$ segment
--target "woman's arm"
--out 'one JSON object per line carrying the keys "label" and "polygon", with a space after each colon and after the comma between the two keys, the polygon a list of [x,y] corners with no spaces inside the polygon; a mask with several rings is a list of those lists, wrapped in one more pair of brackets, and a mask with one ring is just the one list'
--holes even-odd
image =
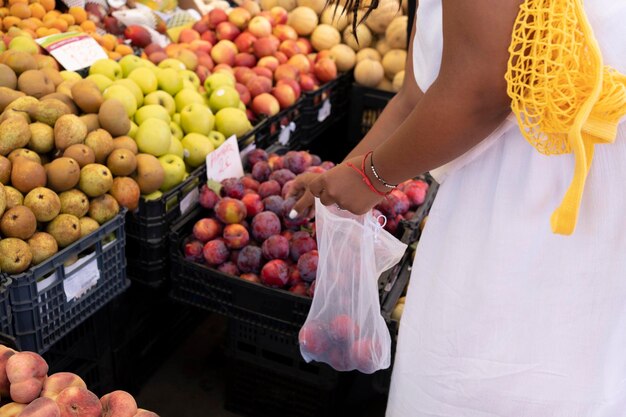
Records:
{"label": "woman's arm", "polygon": [[[442,165],[461,155],[485,138],[506,118],[510,111],[510,100],[506,92],[505,74],[509,55],[508,51],[514,22],[522,0],[443,0],[443,26],[444,46],[440,72],[436,80],[401,124],[388,138],[373,149],[376,171],[389,183],[397,183]],[[361,166],[361,157],[355,157],[320,176],[311,182],[309,189],[314,195],[319,196],[324,204],[336,204],[357,214],[365,213],[381,199],[366,186],[360,177],[346,162]],[[372,176],[370,169],[365,170],[378,191],[386,191],[385,187]]]}

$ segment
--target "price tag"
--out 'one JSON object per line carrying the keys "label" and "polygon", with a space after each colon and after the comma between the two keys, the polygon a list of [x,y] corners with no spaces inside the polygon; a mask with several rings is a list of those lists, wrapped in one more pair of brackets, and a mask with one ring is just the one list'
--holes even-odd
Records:
{"label": "price tag", "polygon": [[238,178],[243,177],[244,173],[236,137],[234,134],[215,150],[209,153],[206,158],[207,178],[219,182],[227,178]]}
{"label": "price tag", "polygon": [[189,211],[193,207],[198,203],[199,197],[199,188],[194,188],[189,194],[182,199],[180,205],[181,215],[183,215]]}
{"label": "price tag", "polygon": [[325,120],[330,116],[331,112],[331,106],[330,99],[325,99],[319,111],[318,112],[318,118],[317,118],[319,122],[323,122]]}
{"label": "price tag", "polygon": [[36,42],[49,52],[67,71],[76,71],[91,66],[96,60],[108,58],[107,54],[97,42],[87,34],[74,32],[57,34],[37,39]]}
{"label": "price tag", "polygon": [[66,274],[70,272],[70,268],[74,273],[70,275],[63,281],[64,291],[68,301],[70,301],[83,295],[91,288],[96,285],[100,277],[100,273],[97,262],[97,258],[94,256],[87,261],[73,265],[66,268]]}
{"label": "price tag", "polygon": [[285,126],[281,126],[281,131],[279,134],[278,141],[281,145],[285,145],[289,142],[290,138],[292,132],[295,131],[296,125],[294,122],[290,122],[289,124]]}

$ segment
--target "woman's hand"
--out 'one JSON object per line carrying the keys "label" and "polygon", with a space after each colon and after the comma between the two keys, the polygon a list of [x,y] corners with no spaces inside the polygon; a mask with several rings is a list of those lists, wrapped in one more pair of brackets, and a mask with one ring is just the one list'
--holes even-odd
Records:
{"label": "woman's hand", "polygon": [[288,214],[290,218],[303,217],[313,218],[314,214],[314,197],[310,192],[308,188],[310,183],[321,174],[317,173],[304,173],[299,175],[295,178],[293,186],[287,196],[296,198],[298,200],[292,209],[292,212]]}
{"label": "woman's hand", "polygon": [[334,204],[341,209],[349,211],[357,216],[368,212],[384,198],[371,190],[357,171],[347,164],[351,164],[360,169],[363,158],[361,155],[348,160],[324,173],[316,176],[309,184],[309,192],[314,196],[320,198],[321,203],[327,206]]}

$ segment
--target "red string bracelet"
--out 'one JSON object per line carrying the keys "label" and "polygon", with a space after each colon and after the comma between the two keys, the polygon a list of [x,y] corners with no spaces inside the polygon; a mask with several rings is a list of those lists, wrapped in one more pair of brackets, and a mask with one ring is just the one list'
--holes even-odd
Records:
{"label": "red string bracelet", "polygon": [[380,196],[387,197],[391,192],[384,193],[379,191],[375,188],[370,180],[367,176],[365,170],[365,162],[368,156],[374,152],[370,150],[364,157],[362,162],[362,166],[360,170],[352,163],[348,162],[347,165],[358,173],[362,178],[363,182],[367,185],[370,190]]}

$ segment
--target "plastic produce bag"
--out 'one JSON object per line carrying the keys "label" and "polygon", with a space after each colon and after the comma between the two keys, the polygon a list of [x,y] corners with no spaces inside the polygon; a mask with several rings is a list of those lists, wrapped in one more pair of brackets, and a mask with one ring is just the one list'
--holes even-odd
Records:
{"label": "plastic produce bag", "polygon": [[340,371],[357,370],[367,374],[390,367],[391,341],[388,329],[380,311],[378,280],[380,274],[394,265],[402,258],[407,246],[384,230],[372,213],[356,216],[333,206],[325,207],[316,198],[316,229],[319,257],[314,298],[307,319],[299,333],[300,351],[307,363],[313,360],[326,363]]}

